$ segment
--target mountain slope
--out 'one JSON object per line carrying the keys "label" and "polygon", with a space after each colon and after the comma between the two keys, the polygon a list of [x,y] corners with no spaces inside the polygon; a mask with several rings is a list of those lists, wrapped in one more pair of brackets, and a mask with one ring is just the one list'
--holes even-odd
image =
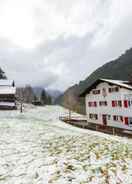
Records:
{"label": "mountain slope", "polygon": [[126,54],[124,54],[117,59],[106,64],[99,68],[95,71],[83,81],[80,81],[80,83],[71,87],[67,90],[66,90],[64,94],[59,97],[56,101],[56,103],[58,103],[66,107],[81,113],[84,113],[85,111],[84,99],[81,99],[77,96],[82,92],[96,80],[99,78],[117,79],[122,80],[129,80],[131,76],[132,79],[132,49],[129,50],[124,53]]}

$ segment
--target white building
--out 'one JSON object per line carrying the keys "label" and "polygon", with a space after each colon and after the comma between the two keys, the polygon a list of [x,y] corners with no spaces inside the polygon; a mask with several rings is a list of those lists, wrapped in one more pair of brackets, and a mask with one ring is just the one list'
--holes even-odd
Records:
{"label": "white building", "polygon": [[14,82],[15,81],[5,80],[0,80],[0,109],[16,109],[16,104],[15,100],[16,88]]}
{"label": "white building", "polygon": [[81,96],[85,96],[86,109],[87,119],[88,123],[92,123],[107,126],[121,128],[123,129],[132,130],[132,85],[130,82],[126,81],[113,80],[103,79],[99,79],[84,91],[81,95]]}

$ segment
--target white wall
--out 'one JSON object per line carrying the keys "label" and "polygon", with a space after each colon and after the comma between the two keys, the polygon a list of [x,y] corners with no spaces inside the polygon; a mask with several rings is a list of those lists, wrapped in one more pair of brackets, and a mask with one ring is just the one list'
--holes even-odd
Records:
{"label": "white wall", "polygon": [[[128,129],[132,130],[132,127],[125,125],[125,122],[118,122],[113,120],[113,115],[121,116],[126,117],[132,117],[132,106],[127,108],[124,107],[123,101],[126,99],[132,100],[132,91],[128,90],[124,88],[119,88],[119,92],[115,92],[109,93],[108,88],[115,87],[117,86],[112,85],[114,86],[112,86],[105,82],[103,82],[96,86],[96,90],[97,89],[101,90],[101,93],[96,95],[93,94],[91,90],[90,94],[87,94],[85,99],[86,107],[87,121],[90,122],[98,124],[103,124],[102,118],[102,114],[106,114],[111,115],[111,117],[109,121],[107,118],[107,125],[110,126],[121,128]],[[113,100],[117,100],[117,101],[121,100],[122,102],[122,107],[112,107],[112,102]],[[91,120],[89,117],[90,112],[92,114],[98,114],[98,120]],[[90,107],[88,106],[88,102],[93,102],[96,101],[97,103],[97,107]],[[107,101],[108,105],[106,106],[99,106],[99,101]],[[107,92],[107,96],[105,98],[102,94],[102,89],[105,88]],[[129,93],[129,98],[127,97],[128,95]],[[95,90],[94,88],[93,90]]]}

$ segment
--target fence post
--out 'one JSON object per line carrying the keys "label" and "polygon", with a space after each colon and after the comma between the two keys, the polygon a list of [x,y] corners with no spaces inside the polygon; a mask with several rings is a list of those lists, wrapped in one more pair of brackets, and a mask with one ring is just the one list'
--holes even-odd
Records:
{"label": "fence post", "polygon": [[113,132],[113,135],[115,135],[115,128],[112,128]]}
{"label": "fence post", "polygon": [[23,106],[22,101],[21,99],[20,105],[21,103],[20,107],[20,111],[22,114],[23,110],[22,104]]}

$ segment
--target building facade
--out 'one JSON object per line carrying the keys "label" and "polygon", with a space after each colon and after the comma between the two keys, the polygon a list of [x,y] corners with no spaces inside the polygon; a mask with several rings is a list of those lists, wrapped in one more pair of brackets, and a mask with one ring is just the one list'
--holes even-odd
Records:
{"label": "building facade", "polygon": [[87,119],[88,123],[94,123],[94,124],[106,126],[119,128],[123,129],[132,130],[132,86],[130,82],[126,81],[109,80],[105,79],[99,79],[92,85],[87,89],[85,91],[81,96],[85,96],[86,109]]}
{"label": "building facade", "polygon": [[15,97],[16,93],[16,89],[14,81],[4,80],[0,80],[0,109],[5,110],[3,109],[11,110],[16,109],[16,99]]}

